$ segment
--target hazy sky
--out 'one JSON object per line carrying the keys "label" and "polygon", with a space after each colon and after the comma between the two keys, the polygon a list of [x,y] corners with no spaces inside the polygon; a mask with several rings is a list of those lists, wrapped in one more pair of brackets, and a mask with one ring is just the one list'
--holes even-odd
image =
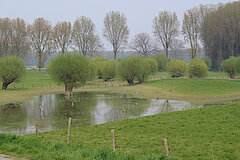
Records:
{"label": "hazy sky", "polygon": [[0,12],[0,17],[5,17],[14,18],[19,17],[24,19],[28,23],[32,23],[36,17],[43,17],[47,19],[53,23],[53,24],[59,21],[68,21],[73,22],[77,17],[84,16],[91,18],[96,25],[97,31],[100,34],[102,34],[103,23],[103,19],[107,12],[112,11],[119,11],[124,13],[127,17],[131,35],[134,35],[141,32],[152,33],[152,23],[153,19],[158,13],[158,12],[163,10],[176,11],[181,22],[184,11],[188,9],[199,5],[200,4],[211,4],[224,3],[231,2],[231,0],[0,0],[1,7]]}

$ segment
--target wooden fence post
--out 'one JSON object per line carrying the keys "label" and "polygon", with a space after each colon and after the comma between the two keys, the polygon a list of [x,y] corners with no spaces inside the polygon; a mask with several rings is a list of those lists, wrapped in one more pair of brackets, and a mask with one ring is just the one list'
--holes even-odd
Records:
{"label": "wooden fence post", "polygon": [[71,121],[71,117],[69,117],[68,124],[68,131],[67,140],[67,144],[70,144],[70,135]]}
{"label": "wooden fence post", "polygon": [[112,136],[112,147],[113,151],[116,151],[115,138],[115,130],[113,129],[111,130]]}
{"label": "wooden fence post", "polygon": [[36,136],[38,136],[38,125],[36,123]]}
{"label": "wooden fence post", "polygon": [[165,137],[164,139],[163,137],[162,142],[164,146],[164,148],[165,156],[169,156],[169,152],[167,139]]}

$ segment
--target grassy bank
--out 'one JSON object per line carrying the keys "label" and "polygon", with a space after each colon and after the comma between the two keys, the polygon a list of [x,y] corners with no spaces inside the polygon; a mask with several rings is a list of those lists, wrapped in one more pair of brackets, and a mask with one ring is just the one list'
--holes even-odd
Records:
{"label": "grassy bank", "polygon": [[[222,159],[235,160],[240,157],[240,143],[239,136],[240,128],[239,126],[240,122],[239,115],[240,117],[239,103],[224,106],[220,106],[201,108],[190,110],[151,116],[134,119],[108,123],[101,125],[77,128],[72,130],[71,144],[69,148],[66,145],[67,131],[56,131],[44,133],[40,133],[36,141],[35,140],[35,135],[27,135],[22,138],[17,138],[13,140],[3,136],[0,145],[0,150],[6,153],[13,153],[17,155],[28,157],[36,159],[42,156],[46,159],[51,159],[52,156],[59,154],[66,159],[71,158],[77,155],[83,159],[94,159],[91,154],[95,155],[97,153],[106,156],[112,155],[114,153],[108,151],[111,149],[111,135],[110,130],[115,128],[116,134],[117,153],[119,156],[107,158],[105,159],[117,159],[122,156],[127,156],[127,159],[138,159],[145,156],[154,158],[158,158],[164,155],[161,139],[166,137],[168,139],[171,157],[168,159],[196,159],[200,160],[211,159]],[[100,152],[99,148],[105,148],[106,150]],[[65,153],[69,156],[64,155]],[[62,152],[62,150],[67,150]]]}

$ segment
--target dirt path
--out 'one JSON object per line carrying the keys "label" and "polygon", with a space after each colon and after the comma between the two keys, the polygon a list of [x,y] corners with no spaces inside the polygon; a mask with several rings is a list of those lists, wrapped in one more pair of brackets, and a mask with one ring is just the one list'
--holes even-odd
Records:
{"label": "dirt path", "polygon": [[26,160],[28,159],[19,158],[7,155],[0,154],[0,160]]}

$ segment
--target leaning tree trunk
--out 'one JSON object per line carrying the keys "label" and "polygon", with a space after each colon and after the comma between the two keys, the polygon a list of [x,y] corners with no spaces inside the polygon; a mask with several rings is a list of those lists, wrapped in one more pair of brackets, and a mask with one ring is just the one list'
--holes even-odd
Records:
{"label": "leaning tree trunk", "polygon": [[65,96],[68,97],[72,97],[72,95],[73,87],[69,85],[65,85]]}
{"label": "leaning tree trunk", "polygon": [[8,85],[12,83],[14,80],[10,81],[6,81],[8,82],[4,81],[2,85],[2,90],[7,90]]}

